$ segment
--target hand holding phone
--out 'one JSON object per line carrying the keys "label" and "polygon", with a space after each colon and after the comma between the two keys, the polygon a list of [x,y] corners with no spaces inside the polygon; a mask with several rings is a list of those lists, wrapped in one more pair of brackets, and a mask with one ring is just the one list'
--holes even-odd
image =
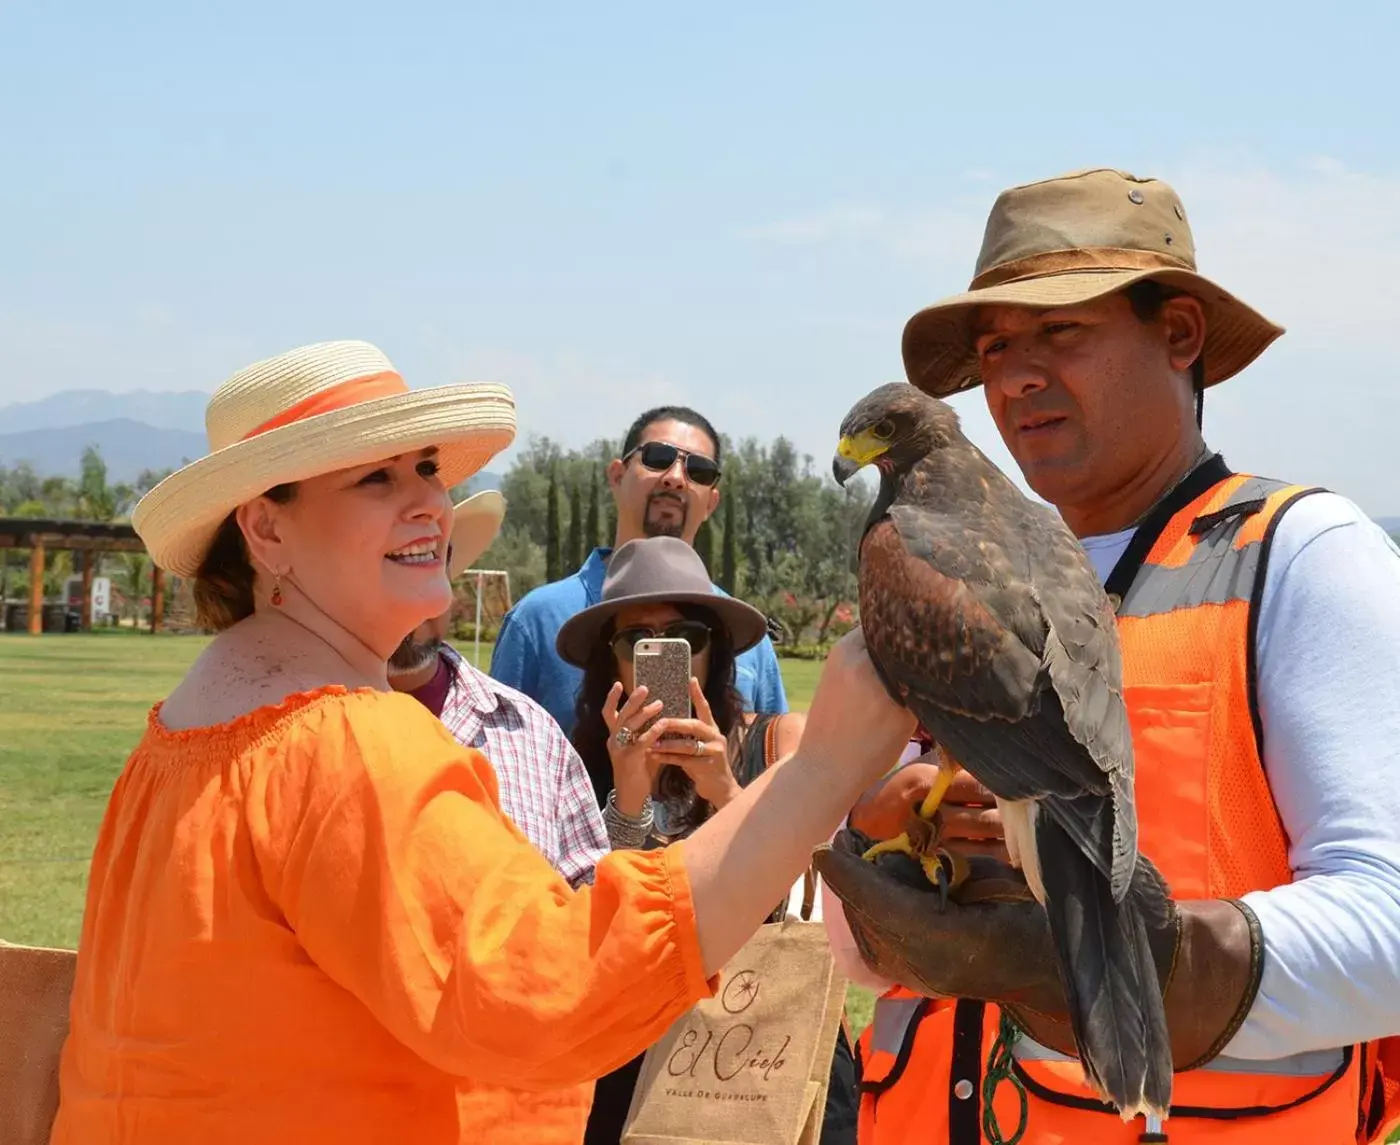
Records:
{"label": "hand holding phone", "polygon": [[[659,638],[643,638],[635,645],[633,656],[635,687],[646,686],[648,702],[660,701],[663,705],[656,718],[687,719],[692,717],[690,689],[692,663],[690,643],[683,638]],[[665,740],[679,738],[679,732],[660,737]]]}

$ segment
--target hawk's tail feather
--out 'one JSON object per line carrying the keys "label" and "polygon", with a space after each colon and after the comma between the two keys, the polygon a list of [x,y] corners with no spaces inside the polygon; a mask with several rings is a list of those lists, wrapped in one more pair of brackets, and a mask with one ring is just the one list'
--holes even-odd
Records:
{"label": "hawk's tail feather", "polygon": [[1036,837],[1050,929],[1056,947],[1073,1033],[1088,1080],[1127,1119],[1143,1112],[1165,1117],[1171,1097],[1173,1071],[1170,1040],[1147,924],[1166,910],[1166,887],[1150,862],[1138,862],[1129,892],[1120,903],[1114,903],[1109,882],[1050,815],[1038,817]]}

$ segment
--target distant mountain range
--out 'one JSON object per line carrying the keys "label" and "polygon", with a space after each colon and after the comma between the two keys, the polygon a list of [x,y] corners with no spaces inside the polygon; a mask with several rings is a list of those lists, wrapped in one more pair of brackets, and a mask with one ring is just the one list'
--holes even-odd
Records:
{"label": "distant mountain range", "polygon": [[101,390],[69,390],[34,401],[0,407],[0,464],[11,466],[26,460],[42,476],[78,474],[81,454],[88,445],[97,446],[107,464],[109,481],[130,483],[143,469],[164,470],[203,455],[207,449],[203,417],[209,395],[198,391],[113,393]]}
{"label": "distant mountain range", "polygon": [[204,413],[210,394],[198,391],[164,392],[138,391],[118,394],[100,390],[67,390],[39,400],[0,407],[0,438],[34,430],[64,429],[125,420],[160,429],[177,430],[199,435],[201,445],[195,456],[204,451]]}
{"label": "distant mountain range", "polygon": [[[35,428],[20,432],[0,432],[0,464],[11,467],[25,460],[42,476],[61,475],[76,477],[80,471],[81,454],[90,445],[97,446],[108,469],[108,480],[114,483],[133,481],[144,469],[165,470],[201,456],[207,451],[205,433],[158,427],[128,418],[118,418],[104,421],[55,427]],[[5,411],[0,410],[0,426],[6,426]]]}
{"label": "distant mountain range", "polygon": [[[210,394],[194,391],[160,393],[145,391],[118,394],[99,390],[69,390],[39,400],[0,407],[0,465],[11,467],[25,460],[42,476],[78,476],[82,452],[90,445],[97,446],[108,468],[110,482],[131,482],[145,469],[163,471],[204,455],[208,448],[203,414]],[[472,479],[472,491],[498,488],[503,478],[498,474],[484,470]]]}

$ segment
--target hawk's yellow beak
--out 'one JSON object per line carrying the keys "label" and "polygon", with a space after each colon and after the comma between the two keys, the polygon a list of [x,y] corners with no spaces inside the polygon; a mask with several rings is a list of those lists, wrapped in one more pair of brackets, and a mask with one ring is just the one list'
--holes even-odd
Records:
{"label": "hawk's yellow beak", "polygon": [[833,460],[833,475],[838,484],[844,485],[854,474],[886,452],[889,445],[875,436],[872,430],[867,429],[856,434],[843,437],[839,443],[836,456]]}

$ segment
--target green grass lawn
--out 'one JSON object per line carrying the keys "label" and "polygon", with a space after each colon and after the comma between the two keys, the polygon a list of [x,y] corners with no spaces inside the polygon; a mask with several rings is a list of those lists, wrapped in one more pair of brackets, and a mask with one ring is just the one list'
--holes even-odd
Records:
{"label": "green grass lawn", "polygon": [[[205,637],[96,633],[88,635],[0,635],[0,939],[26,944],[74,946],[78,940],[88,859],[110,789],[129,751],[139,739],[151,704],[169,692],[207,643]],[[803,709],[809,702],[821,667],[818,662],[790,661],[783,668],[791,705]],[[490,647],[483,644],[480,658],[489,664]],[[460,649],[470,658],[474,647],[464,641]],[[858,1009],[863,1019],[869,1003],[862,997]]]}
{"label": "green grass lawn", "polygon": [[151,704],[169,692],[207,643],[207,638],[110,633],[86,635],[0,635],[0,938],[20,943],[74,946],[78,937],[88,859],[110,789],[126,757],[140,736]]}

